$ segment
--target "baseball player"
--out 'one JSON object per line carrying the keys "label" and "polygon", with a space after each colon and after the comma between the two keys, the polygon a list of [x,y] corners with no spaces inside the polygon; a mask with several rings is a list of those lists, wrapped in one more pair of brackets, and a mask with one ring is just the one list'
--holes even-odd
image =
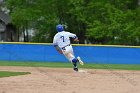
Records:
{"label": "baseball player", "polygon": [[74,56],[73,49],[70,43],[70,38],[73,38],[75,42],[79,42],[78,38],[75,34],[68,32],[64,31],[64,29],[63,25],[60,25],[60,24],[56,26],[56,30],[59,32],[54,36],[53,43],[53,44],[55,48],[60,54],[64,54],[67,59],[72,63],[73,63],[74,68],[73,66],[74,71],[76,71],[77,73],[78,69],[77,62],[78,62],[82,65],[84,65],[83,61],[81,60],[79,56],[77,58]]}

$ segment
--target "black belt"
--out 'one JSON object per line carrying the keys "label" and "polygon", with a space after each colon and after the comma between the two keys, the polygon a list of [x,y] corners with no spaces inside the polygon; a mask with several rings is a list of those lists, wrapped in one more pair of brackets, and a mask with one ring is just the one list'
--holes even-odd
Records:
{"label": "black belt", "polygon": [[71,45],[69,44],[61,48],[64,50],[66,49],[64,48]]}

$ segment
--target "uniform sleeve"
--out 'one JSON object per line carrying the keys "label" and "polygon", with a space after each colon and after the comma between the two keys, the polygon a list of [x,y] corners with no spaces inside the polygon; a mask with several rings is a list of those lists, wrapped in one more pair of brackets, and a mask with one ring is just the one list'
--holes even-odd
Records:
{"label": "uniform sleeve", "polygon": [[57,38],[58,37],[54,36],[53,41],[53,45],[56,46],[57,46]]}
{"label": "uniform sleeve", "polygon": [[77,35],[69,32],[68,31],[69,37],[75,38],[74,39],[79,37],[75,36]]}

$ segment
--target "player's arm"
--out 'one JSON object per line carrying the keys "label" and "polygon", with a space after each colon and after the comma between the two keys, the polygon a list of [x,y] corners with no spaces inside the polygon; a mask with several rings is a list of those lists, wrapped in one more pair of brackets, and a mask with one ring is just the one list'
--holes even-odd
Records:
{"label": "player's arm", "polygon": [[77,34],[69,33],[69,37],[72,37],[75,42],[79,42],[79,40],[77,36],[75,35]]}
{"label": "player's arm", "polygon": [[75,42],[79,42],[79,40],[77,36],[74,36],[73,38]]}
{"label": "player's arm", "polygon": [[53,45],[57,51],[61,54],[62,54],[62,50],[60,48],[57,44],[57,37],[54,37],[53,41]]}
{"label": "player's arm", "polygon": [[54,45],[55,49],[61,54],[63,54],[62,50],[60,49],[58,45]]}

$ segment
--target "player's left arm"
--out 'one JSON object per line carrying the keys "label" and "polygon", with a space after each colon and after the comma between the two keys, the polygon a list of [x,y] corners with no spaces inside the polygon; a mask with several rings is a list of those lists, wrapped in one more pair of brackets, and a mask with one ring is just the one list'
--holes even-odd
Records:
{"label": "player's left arm", "polygon": [[73,37],[73,38],[75,42],[79,42],[79,40],[77,36]]}
{"label": "player's left arm", "polygon": [[70,34],[69,37],[72,37],[75,42],[79,42],[79,40],[77,36],[75,35],[77,34],[69,33]]}

